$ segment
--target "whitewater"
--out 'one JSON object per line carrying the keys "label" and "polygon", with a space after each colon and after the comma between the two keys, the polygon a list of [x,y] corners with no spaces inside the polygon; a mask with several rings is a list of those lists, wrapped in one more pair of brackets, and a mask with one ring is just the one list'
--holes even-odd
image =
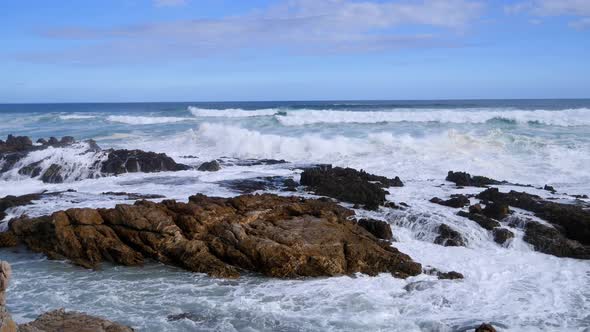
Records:
{"label": "whitewater", "polygon": [[[433,197],[449,198],[452,194],[476,194],[481,188],[458,188],[444,180],[449,169],[533,186],[530,188],[500,185],[500,191],[520,190],[568,203],[574,195],[590,194],[590,100],[507,100],[503,101],[287,102],[0,105],[0,140],[11,134],[40,138],[72,136],[81,141],[91,139],[104,149],[136,149],[165,153],[178,162],[193,166],[215,159],[226,161],[219,172],[187,171],[104,176],[95,166],[107,157],[104,152],[90,151],[84,142],[65,148],[53,148],[32,152],[21,164],[38,163],[45,169],[55,162],[65,166],[65,182],[52,184],[11,171],[0,175],[0,196],[43,192],[66,192],[60,197],[47,197],[31,205],[12,208],[0,225],[1,231],[11,217],[23,214],[39,216],[70,207],[110,207],[126,202],[122,197],[102,195],[105,191],[156,194],[182,201],[197,193],[225,197],[238,195],[226,181],[274,176],[299,178],[302,167],[320,163],[350,167],[389,177],[399,176],[406,186],[389,190],[388,200],[409,204],[406,210],[381,209],[377,211],[356,210],[357,215],[386,221],[391,225],[396,242],[392,245],[424,265],[464,273],[464,280],[439,280],[427,274],[399,280],[386,273],[373,278],[365,275],[284,280],[247,274],[236,280],[217,279],[152,262],[141,268],[104,265],[100,271],[89,271],[62,261],[53,261],[27,251],[0,249],[0,258],[13,265],[14,275],[7,301],[10,312],[19,323],[31,320],[43,312],[61,307],[106,317],[144,331],[417,331],[470,331],[483,322],[491,322],[502,331],[590,331],[590,261],[555,257],[534,251],[523,239],[523,231],[505,224],[516,236],[508,245],[498,245],[487,231],[455,214],[457,210],[428,202]],[[442,221],[460,232],[467,241],[467,247],[444,247],[433,243],[436,228]],[[247,159],[284,159],[290,163],[253,166],[230,162]],[[193,319],[170,320],[170,316],[190,312]],[[538,188],[546,185],[556,187],[556,194]],[[515,214],[531,217],[525,210]],[[579,201],[590,205],[588,198]]]}

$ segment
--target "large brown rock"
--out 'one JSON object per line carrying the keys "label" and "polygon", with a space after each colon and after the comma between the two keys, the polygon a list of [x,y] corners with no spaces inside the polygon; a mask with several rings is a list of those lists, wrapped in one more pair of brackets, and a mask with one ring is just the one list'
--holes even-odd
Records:
{"label": "large brown rock", "polygon": [[10,265],[6,262],[0,260],[0,332],[17,332],[17,326],[10,315],[6,310],[5,305],[6,305],[5,298],[5,292],[8,287],[8,283],[11,276],[11,270]]}
{"label": "large brown rock", "polygon": [[35,320],[26,324],[23,324],[18,327],[18,332],[130,332],[134,331],[132,328],[104,319],[73,311],[67,312],[63,309],[58,309],[41,315]]}
{"label": "large brown rock", "polygon": [[112,209],[72,209],[33,219],[22,218],[11,222],[10,230],[32,250],[45,253],[49,258],[68,259],[77,264],[90,268],[97,268],[102,260],[125,265],[139,265],[147,258],[182,267],[190,271],[207,273],[218,277],[238,277],[241,270],[253,271],[274,277],[327,276],[350,274],[358,272],[373,275],[383,272],[389,272],[401,278],[421,273],[421,266],[406,255],[378,239],[354,222],[348,219],[354,212],[329,201],[270,195],[241,195],[235,198],[212,198],[201,195],[191,196],[188,203],[166,200],[160,203],[140,201],[132,205],[118,205]]}

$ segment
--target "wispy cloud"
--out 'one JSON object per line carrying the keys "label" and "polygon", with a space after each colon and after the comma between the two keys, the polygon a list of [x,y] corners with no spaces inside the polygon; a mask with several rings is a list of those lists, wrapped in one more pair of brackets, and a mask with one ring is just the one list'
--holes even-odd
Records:
{"label": "wispy cloud", "polygon": [[505,7],[506,12],[513,14],[523,13],[539,17],[558,16],[569,16],[574,18],[569,24],[569,26],[580,29],[582,29],[590,27],[590,0],[532,0],[530,1],[519,2]]}
{"label": "wispy cloud", "polygon": [[[452,42],[448,36],[465,31],[473,21],[479,18],[483,8],[483,3],[467,0],[429,0],[418,2],[392,2],[337,0],[289,0],[242,15],[215,19],[200,19],[152,23],[114,27],[107,29],[90,29],[79,27],[53,28],[43,32],[44,37],[68,40],[73,39],[83,39],[92,45],[83,49],[69,50],[63,54],[54,54],[52,58],[82,62],[89,61],[122,61],[145,60],[161,58],[196,57],[222,53],[227,55],[230,51],[267,50],[283,52],[312,54],[366,52],[389,50],[401,48],[455,46],[458,42]],[[28,54],[29,59],[48,59],[52,54]],[[422,31],[419,33],[410,33],[406,31]]]}

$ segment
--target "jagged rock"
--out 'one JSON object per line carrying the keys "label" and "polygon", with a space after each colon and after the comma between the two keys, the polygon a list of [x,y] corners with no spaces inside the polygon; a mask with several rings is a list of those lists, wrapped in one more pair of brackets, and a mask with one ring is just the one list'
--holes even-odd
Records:
{"label": "jagged rock", "polygon": [[427,268],[423,270],[425,274],[437,276],[438,279],[445,280],[453,280],[462,279],[464,278],[463,274],[460,273],[455,271],[443,272],[435,268]]}
{"label": "jagged rock", "polygon": [[482,208],[480,204],[474,204],[469,207],[469,213],[476,214],[482,214],[483,209]]}
{"label": "jagged rock", "polygon": [[116,175],[125,173],[142,172],[147,173],[165,171],[177,171],[190,169],[190,167],[186,165],[176,163],[173,159],[162,153],[147,152],[140,150],[109,150],[107,160],[101,164],[101,172]]}
{"label": "jagged rock", "polygon": [[458,215],[467,218],[475,222],[483,228],[487,230],[492,230],[497,227],[501,227],[499,222],[481,214],[475,213],[469,213],[464,211],[460,211],[456,214]]}
{"label": "jagged rock", "polygon": [[213,172],[218,171],[221,169],[220,164],[215,160],[211,160],[213,161],[202,163],[198,168],[199,171],[206,171]]}
{"label": "jagged rock", "polygon": [[33,144],[30,138],[25,136],[18,136],[8,135],[6,142],[0,140],[0,153],[11,152],[25,151],[33,147]]}
{"label": "jagged rock", "polygon": [[271,176],[267,177],[262,177],[245,179],[225,180],[218,182],[220,186],[245,194],[252,193],[258,191],[272,190],[295,191],[298,184],[292,179],[279,176]]}
{"label": "jagged rock", "polygon": [[52,164],[41,176],[40,180],[46,183],[61,183],[64,181],[63,177],[61,173],[63,167],[57,164]]}
{"label": "jagged rock", "polygon": [[18,245],[18,238],[11,232],[0,232],[0,248],[13,247],[14,247]]}
{"label": "jagged rock", "polygon": [[486,204],[485,208],[482,210],[482,214],[490,218],[496,219],[497,220],[501,220],[508,216],[510,212],[509,207],[507,204],[500,202],[491,202],[493,203]]}
{"label": "jagged rock", "polygon": [[484,323],[475,329],[475,332],[497,332],[496,329],[490,324]]}
{"label": "jagged rock", "polygon": [[379,239],[388,240],[392,240],[393,238],[391,227],[387,222],[379,220],[371,219],[361,219],[357,221],[359,225]]}
{"label": "jagged rock", "polygon": [[484,187],[490,185],[502,184],[504,182],[496,180],[482,176],[472,176],[468,173],[464,172],[457,172],[449,171],[446,180],[454,183],[458,186],[465,186]]}
{"label": "jagged rock", "polygon": [[505,228],[495,228],[494,227],[493,232],[494,241],[499,244],[503,244],[514,237],[514,233],[509,230]]}
{"label": "jagged rock", "polygon": [[284,160],[268,159],[239,159],[233,158],[223,157],[219,159],[220,165],[234,166],[250,166],[271,165],[284,164],[289,162]]}
{"label": "jagged rock", "polygon": [[531,220],[528,220],[525,225],[525,233],[523,240],[533,245],[535,250],[544,253],[553,255],[559,257],[569,257],[581,259],[590,259],[590,246],[581,244],[580,242],[566,238],[561,232],[554,228]]}
{"label": "jagged rock", "polygon": [[5,212],[7,209],[18,206],[27,205],[31,204],[35,200],[39,200],[43,194],[26,194],[28,195],[14,196],[10,195],[0,198],[0,220],[4,219],[6,215]]}
{"label": "jagged rock", "polygon": [[538,217],[560,227],[559,229],[567,238],[578,241],[583,244],[590,245],[590,212],[579,206],[568,204],[557,203],[545,200],[538,196],[522,192],[511,191],[508,193],[502,193],[496,188],[489,188],[476,196],[482,200],[505,204],[533,212]]}
{"label": "jagged rock", "polygon": [[431,198],[430,202],[450,207],[459,208],[463,207],[469,204],[470,202],[469,198],[467,196],[463,195],[457,195],[447,200],[443,200],[437,197]]}
{"label": "jagged rock", "polygon": [[359,171],[349,168],[332,167],[330,164],[324,166],[307,169],[302,173],[300,183],[305,186],[311,189],[315,194],[332,197],[350,203],[362,205],[367,209],[371,210],[375,210],[387,200],[385,198],[387,193],[383,188],[386,187],[399,187],[404,185],[398,177],[391,179],[366,173],[363,170]]}
{"label": "jagged rock", "polygon": [[113,196],[123,196],[127,197],[127,199],[131,200],[148,199],[152,199],[165,198],[166,196],[155,194],[144,194],[136,193],[116,192],[104,192],[100,194],[102,195]]}
{"label": "jagged rock", "polygon": [[18,329],[19,332],[129,332],[134,331],[132,328],[104,319],[73,311],[67,312],[63,309],[58,309],[44,314],[40,316],[35,320],[29,323],[20,325]]}
{"label": "jagged rock", "polygon": [[9,229],[33,251],[45,253],[51,259],[67,259],[81,266],[96,268],[102,260],[125,265],[140,265],[146,258],[219,277],[238,277],[241,269],[258,272],[271,277],[332,276],[359,272],[371,275],[387,271],[400,278],[421,273],[421,266],[385,242],[380,241],[348,218],[355,212],[325,200],[308,199],[267,195],[246,195],[233,198],[212,198],[201,195],[191,196],[187,204],[168,199],[160,203],[139,201],[132,205],[121,204],[112,209],[72,209],[54,213],[50,216],[29,219],[25,217],[12,221]]}
{"label": "jagged rock", "polygon": [[445,224],[441,224],[437,229],[439,236],[435,238],[434,243],[439,244],[445,246],[465,246],[465,242],[462,237],[461,234],[449,226]]}
{"label": "jagged rock", "polygon": [[547,191],[549,191],[553,193],[557,192],[556,191],[554,187],[553,186],[545,185],[543,189]]}

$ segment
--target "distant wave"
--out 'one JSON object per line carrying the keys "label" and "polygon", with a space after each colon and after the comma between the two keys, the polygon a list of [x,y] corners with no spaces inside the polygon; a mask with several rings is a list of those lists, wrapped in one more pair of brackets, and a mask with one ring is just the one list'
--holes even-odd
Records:
{"label": "distant wave", "polygon": [[89,119],[96,118],[96,116],[92,115],[82,115],[73,114],[69,115],[61,115],[58,117],[62,120],[76,120]]}
{"label": "distant wave", "polygon": [[573,126],[590,125],[590,109],[582,108],[556,111],[540,110],[502,110],[484,109],[472,110],[438,109],[405,110],[383,111],[369,111],[365,112],[353,111],[319,110],[289,111],[283,116],[277,117],[278,122],[286,126],[298,126],[323,123],[370,123],[393,122],[428,122],[451,123],[485,123],[492,120],[503,120],[508,122],[525,123],[532,123],[561,126]]}
{"label": "distant wave", "polygon": [[281,110],[277,109],[269,109],[247,110],[237,108],[235,109],[205,109],[189,106],[188,109],[194,116],[201,117],[249,117],[268,116],[272,116],[276,114]]}
{"label": "distant wave", "polygon": [[124,124],[139,125],[161,124],[168,123],[173,123],[193,120],[192,118],[176,117],[160,117],[138,116],[122,116],[124,115],[118,116],[113,115],[106,118],[106,119],[111,122],[126,123]]}

